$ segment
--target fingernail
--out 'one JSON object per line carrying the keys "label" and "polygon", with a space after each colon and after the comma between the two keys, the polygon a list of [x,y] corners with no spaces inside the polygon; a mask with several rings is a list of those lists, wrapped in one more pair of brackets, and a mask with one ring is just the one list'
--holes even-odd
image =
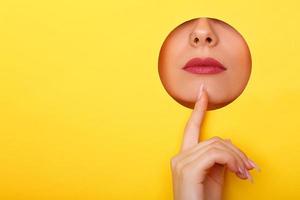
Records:
{"label": "fingernail", "polygon": [[262,170],[260,168],[255,162],[248,158],[248,160],[251,166],[255,168],[256,170],[256,171],[260,172]]}
{"label": "fingernail", "polygon": [[245,172],[245,169],[244,168],[239,166],[238,169],[239,173],[243,176],[246,177],[247,176]]}
{"label": "fingernail", "polygon": [[198,101],[201,97],[203,92],[203,83],[201,83],[200,86],[197,98]]}
{"label": "fingernail", "polygon": [[246,170],[247,171],[245,171],[248,179],[251,183],[255,182],[253,180],[253,178],[250,173]]}

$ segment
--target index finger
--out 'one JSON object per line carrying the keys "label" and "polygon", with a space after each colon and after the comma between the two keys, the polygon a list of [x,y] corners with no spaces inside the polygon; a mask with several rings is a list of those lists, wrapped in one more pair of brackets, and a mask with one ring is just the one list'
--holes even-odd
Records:
{"label": "index finger", "polygon": [[200,133],[200,129],[207,109],[208,99],[207,93],[204,88],[203,84],[201,84],[200,87],[195,105],[190,117],[186,125],[184,132],[183,142],[182,144],[181,151],[183,151],[192,147],[198,144],[199,137]]}

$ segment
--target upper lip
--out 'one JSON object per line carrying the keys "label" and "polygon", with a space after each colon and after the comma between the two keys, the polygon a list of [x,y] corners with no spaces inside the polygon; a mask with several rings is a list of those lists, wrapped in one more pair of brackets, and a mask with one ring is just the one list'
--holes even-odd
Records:
{"label": "upper lip", "polygon": [[185,69],[189,67],[199,67],[212,66],[221,68],[225,70],[226,70],[226,69],[223,64],[222,64],[217,60],[213,58],[209,57],[203,58],[196,57],[191,59],[184,65],[183,69]]}

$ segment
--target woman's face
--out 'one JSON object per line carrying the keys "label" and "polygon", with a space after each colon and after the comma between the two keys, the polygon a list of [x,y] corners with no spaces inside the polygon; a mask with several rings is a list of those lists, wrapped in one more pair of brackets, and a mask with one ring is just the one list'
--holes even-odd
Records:
{"label": "woman's face", "polygon": [[240,34],[232,27],[226,23],[217,19],[211,18],[196,18],[183,23],[174,29],[167,37],[160,50],[158,65],[159,75],[164,87],[169,94],[173,98],[181,104],[189,108],[193,108],[195,103],[200,84],[204,82],[204,87],[208,94],[208,110],[218,109],[230,103],[240,95],[246,86],[250,76],[251,70],[251,57],[249,49],[246,42]]}

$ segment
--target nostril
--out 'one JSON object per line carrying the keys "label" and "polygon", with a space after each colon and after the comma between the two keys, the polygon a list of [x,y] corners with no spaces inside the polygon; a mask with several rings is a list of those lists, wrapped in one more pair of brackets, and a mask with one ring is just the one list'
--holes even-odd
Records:
{"label": "nostril", "polygon": [[206,40],[210,43],[212,40],[209,36]]}
{"label": "nostril", "polygon": [[197,43],[198,43],[199,39],[198,38],[194,38],[194,42]]}

